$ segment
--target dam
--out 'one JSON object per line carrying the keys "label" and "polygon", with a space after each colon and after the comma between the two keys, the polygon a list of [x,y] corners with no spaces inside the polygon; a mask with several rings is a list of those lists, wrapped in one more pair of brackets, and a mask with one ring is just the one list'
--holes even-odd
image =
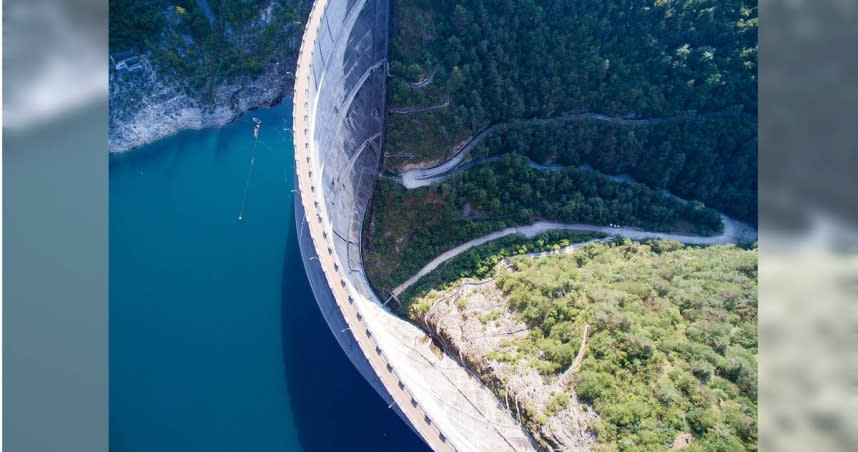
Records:
{"label": "dam", "polygon": [[394,314],[372,290],[365,275],[361,258],[362,228],[383,154],[389,1],[385,0],[316,0],[308,19],[295,72],[293,127],[295,149],[296,225],[302,258],[313,293],[333,335],[356,368],[391,408],[434,450],[483,451],[534,450],[535,444],[514,416],[514,400],[501,401],[456,360],[440,351],[420,328]]}

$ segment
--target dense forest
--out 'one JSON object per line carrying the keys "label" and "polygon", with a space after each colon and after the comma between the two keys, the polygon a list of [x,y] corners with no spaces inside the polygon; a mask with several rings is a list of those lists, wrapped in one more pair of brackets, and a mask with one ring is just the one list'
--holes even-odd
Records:
{"label": "dense forest", "polygon": [[723,225],[718,213],[697,203],[684,203],[641,184],[617,182],[591,171],[569,167],[559,171],[536,170],[530,167],[527,159],[521,156],[507,154],[501,160],[463,171],[439,184],[417,190],[406,190],[398,184],[384,179],[380,180],[372,201],[368,240],[364,247],[364,263],[370,281],[377,290],[394,287],[415,273],[437,255],[467,241],[510,226],[528,224],[540,219],[570,223],[611,224],[635,226],[654,231],[684,231],[707,235],[722,231]]}
{"label": "dense forest", "polygon": [[588,164],[608,174],[627,174],[653,188],[666,189],[685,199],[696,199],[733,217],[752,224],[757,222],[757,188],[756,129],[744,116],[712,117],[704,120],[675,120],[652,125],[614,124],[596,120],[580,120],[565,122],[553,122],[542,125],[516,127],[514,123],[499,133],[489,136],[472,151],[474,158],[508,152],[523,154],[540,164],[553,163],[576,165]]}
{"label": "dense forest", "polygon": [[[610,114],[661,117],[692,111],[719,111],[736,106],[748,113],[756,114],[757,17],[756,2],[749,0],[625,0],[609,2],[586,0],[551,0],[547,1],[477,0],[464,3],[448,0],[394,0],[390,71],[402,78],[391,83],[394,105],[442,102],[441,92],[451,97],[450,108],[425,118],[431,134],[444,127],[451,132],[462,129],[468,137],[486,125],[524,117],[546,117],[569,111],[592,111]],[[396,140],[390,145],[398,150],[421,145],[419,140]],[[394,115],[391,129],[407,138],[408,127]],[[433,74],[429,91],[407,85],[421,80]],[[439,152],[428,148],[427,155]]]}
{"label": "dense forest", "polygon": [[[260,74],[265,66],[281,60],[284,41],[290,37],[299,37],[311,2],[304,0],[261,0],[209,1],[184,0],[162,1],[110,0],[109,48],[111,52],[128,50],[149,55],[157,67],[166,73],[176,76],[186,86],[194,90],[200,90],[218,81],[238,75],[256,76]],[[212,13],[209,17],[201,4]]]}
{"label": "dense forest", "polygon": [[[511,270],[502,272],[495,282],[507,307],[529,328],[529,335],[488,353],[483,359],[509,363],[524,362],[551,380],[571,366],[581,344],[583,326],[590,326],[584,357],[573,379],[573,390],[555,397],[561,402],[575,396],[593,407],[600,417],[588,426],[605,450],[666,450],[679,434],[691,433],[694,439],[688,451],[728,451],[757,450],[757,252],[728,245],[700,248],[667,241],[641,243],[618,239],[612,243],[591,244],[568,255],[556,255],[537,259],[513,258]],[[437,300],[437,294],[416,301],[413,308],[426,310],[424,304]]]}
{"label": "dense forest", "polygon": [[616,224],[631,225],[654,231],[675,231],[682,228],[680,222],[690,224],[693,229],[688,231],[708,236],[721,231],[723,226],[718,213],[697,203],[684,203],[642,184],[617,182],[595,172],[569,167],[556,171],[533,169],[524,157],[508,154],[498,161],[465,171],[442,183],[440,188],[448,201],[458,206],[468,203],[473,209],[490,218],[512,217],[520,224],[528,224],[538,218],[570,223],[577,222],[592,224]]}
{"label": "dense forest", "polygon": [[398,109],[437,106],[429,111],[393,110],[388,117],[386,169],[396,172],[405,165],[438,161],[448,158],[458,146],[489,126],[537,118],[557,118],[570,113],[593,112],[617,118],[660,119],[682,116],[685,120],[628,125],[587,122],[558,122],[551,125],[518,129],[483,144],[483,152],[494,154],[513,151],[529,155],[535,160],[586,163],[608,173],[626,172],[655,188],[667,188],[688,199],[698,199],[743,220],[756,224],[757,9],[755,0],[627,0],[604,2],[589,0],[550,0],[546,1],[478,0],[463,3],[447,0],[394,0],[390,54],[390,101]]}

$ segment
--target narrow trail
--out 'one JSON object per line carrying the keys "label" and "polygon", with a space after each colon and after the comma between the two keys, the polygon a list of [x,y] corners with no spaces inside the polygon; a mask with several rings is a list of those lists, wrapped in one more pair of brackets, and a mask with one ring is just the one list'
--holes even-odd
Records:
{"label": "narrow trail", "polygon": [[613,239],[611,237],[607,237],[605,238],[600,238],[578,243],[574,243],[556,250],[528,253],[523,255],[532,258],[536,258],[545,257],[558,254],[571,254],[574,250],[589,244],[607,242]]}
{"label": "narrow trail", "polygon": [[427,86],[433,82],[434,77],[440,66],[441,65],[437,65],[430,74],[425,79],[418,82],[413,83],[409,82],[408,83],[412,88],[416,88],[418,89],[423,88]]}
{"label": "narrow trail", "polygon": [[583,359],[587,343],[588,335],[590,327],[589,324],[585,324],[584,330],[582,336],[582,341],[575,359],[568,369],[562,374],[558,380],[558,384],[562,390],[569,382],[574,374],[578,369]]}
{"label": "narrow trail", "polygon": [[210,27],[214,27],[215,20],[215,16],[211,8],[206,0],[196,0],[197,5],[203,13],[206,18],[208,22]]}
{"label": "narrow trail", "polygon": [[629,119],[610,116],[598,113],[579,113],[565,114],[551,118],[536,118],[493,125],[484,129],[464,143],[461,148],[450,159],[432,168],[414,169],[402,172],[399,176],[401,183],[409,189],[427,186],[456,171],[473,149],[491,134],[511,129],[558,123],[586,120],[591,120],[624,125],[655,125],[670,122],[696,120],[719,117],[729,117],[738,115],[743,113],[729,112],[715,112],[696,114],[683,114],[662,118],[651,118]]}
{"label": "narrow trail", "polygon": [[441,104],[423,107],[419,106],[403,107],[399,108],[395,107],[390,108],[390,112],[394,114],[409,114],[428,111],[442,109],[447,107],[450,105],[451,99],[449,95],[447,95],[445,102]]}

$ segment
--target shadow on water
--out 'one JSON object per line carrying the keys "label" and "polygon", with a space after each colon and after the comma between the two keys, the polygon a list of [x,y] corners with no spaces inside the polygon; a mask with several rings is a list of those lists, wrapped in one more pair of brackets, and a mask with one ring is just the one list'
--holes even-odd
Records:
{"label": "shadow on water", "polygon": [[369,385],[357,371],[335,340],[316,303],[306,275],[298,246],[296,232],[293,226],[285,250],[282,290],[283,351],[292,407],[302,446],[306,451],[427,451],[427,447]]}
{"label": "shadow on water", "polygon": [[422,451],[427,448],[362,378],[335,341],[313,297],[298,249],[292,211],[293,156],[289,122],[291,105],[284,105],[251,114],[264,120],[248,198],[248,219],[240,224],[236,220],[253,147],[252,122],[248,115],[221,129],[185,131],[125,155],[110,156],[110,450],[117,452],[163,452]]}

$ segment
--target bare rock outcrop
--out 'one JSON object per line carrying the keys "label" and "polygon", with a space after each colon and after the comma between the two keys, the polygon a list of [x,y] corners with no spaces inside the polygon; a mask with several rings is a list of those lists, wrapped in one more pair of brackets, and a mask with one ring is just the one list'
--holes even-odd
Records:
{"label": "bare rock outcrop", "polygon": [[589,407],[579,403],[573,387],[563,384],[559,375],[544,375],[523,359],[516,359],[514,341],[528,338],[529,330],[517,314],[509,310],[504,296],[493,280],[481,281],[466,280],[461,286],[442,292],[434,292],[422,301],[424,310],[416,309],[417,319],[450,353],[478,375],[495,393],[516,419],[520,419],[539,445],[546,450],[561,450],[568,451],[589,450],[596,444],[594,436],[588,429],[588,424],[598,416]]}
{"label": "bare rock outcrop", "polygon": [[212,87],[210,99],[204,100],[198,94],[184,88],[181,84],[161,75],[156,67],[147,58],[142,64],[142,70],[123,74],[111,73],[110,82],[109,152],[123,152],[144,145],[186,129],[198,129],[221,126],[230,122],[246,111],[274,105],[291,92],[292,80],[287,64],[274,65],[256,79],[245,76],[224,81]]}

